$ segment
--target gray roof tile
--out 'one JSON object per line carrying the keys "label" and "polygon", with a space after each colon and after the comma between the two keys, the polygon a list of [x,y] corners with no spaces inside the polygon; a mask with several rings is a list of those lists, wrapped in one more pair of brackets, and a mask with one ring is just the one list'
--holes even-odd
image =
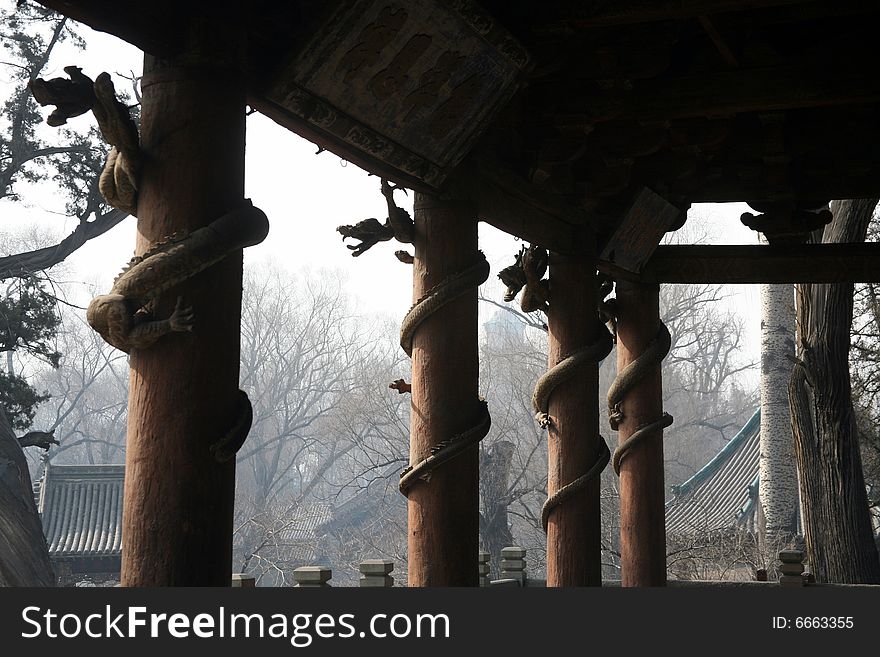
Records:
{"label": "gray roof tile", "polygon": [[76,466],[48,465],[40,489],[39,509],[42,515],[43,527],[51,557],[92,557],[119,556],[121,552],[122,508],[124,473],[124,465],[104,465]]}
{"label": "gray roof tile", "polygon": [[668,533],[686,533],[711,532],[731,528],[748,522],[754,511],[754,498],[757,494],[757,478],[759,469],[760,425],[760,411],[756,411],[739,433],[704,467],[681,485],[673,487],[674,497],[666,504],[666,527]]}

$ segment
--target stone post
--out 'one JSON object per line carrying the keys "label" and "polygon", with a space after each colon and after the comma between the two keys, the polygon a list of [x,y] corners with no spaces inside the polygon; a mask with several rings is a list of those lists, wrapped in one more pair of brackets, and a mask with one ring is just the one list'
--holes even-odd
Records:
{"label": "stone post", "polygon": [[804,582],[803,574],[804,570],[803,558],[804,558],[803,552],[795,550],[783,550],[778,553],[778,558],[781,563],[779,567],[780,574],[779,579],[779,583],[783,586],[798,587],[803,586]]}
{"label": "stone post", "polygon": [[525,549],[520,547],[506,547],[501,550],[501,579],[514,579],[518,581],[521,587],[525,585],[527,577],[526,570]]}
{"label": "stone post", "polygon": [[233,573],[231,580],[231,587],[251,588],[255,588],[255,578],[252,574],[242,573]]}
{"label": "stone post", "polygon": [[479,587],[488,587],[490,582],[490,554],[486,551],[483,550],[479,551],[478,559]]}
{"label": "stone post", "polygon": [[394,578],[389,574],[394,570],[394,565],[393,561],[385,559],[372,559],[362,561],[359,566],[359,570],[361,574],[359,585],[362,587],[394,587]]}
{"label": "stone post", "polygon": [[324,587],[331,586],[327,583],[332,577],[332,571],[329,567],[321,566],[305,566],[294,569],[293,576],[297,587]]}

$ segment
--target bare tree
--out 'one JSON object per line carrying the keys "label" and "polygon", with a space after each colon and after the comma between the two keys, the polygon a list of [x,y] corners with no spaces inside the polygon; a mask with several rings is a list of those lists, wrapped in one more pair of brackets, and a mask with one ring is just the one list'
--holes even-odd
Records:
{"label": "bare tree", "polygon": [[350,313],[339,279],[329,274],[292,276],[277,267],[247,271],[242,315],[241,386],[249,393],[254,407],[254,421],[247,441],[238,455],[238,488],[236,514],[236,545],[242,571],[254,567],[278,582],[287,581],[290,555],[285,553],[285,543],[293,549],[291,534],[316,512],[314,491],[326,481],[332,465],[356,445],[334,435],[330,419],[362,383],[357,377],[358,366],[372,350],[362,323]]}
{"label": "bare tree", "polygon": [[127,356],[109,345],[87,324],[78,309],[70,309],[62,312],[63,324],[58,336],[58,347],[62,354],[58,369],[45,369],[34,377],[35,382],[49,394],[49,400],[37,411],[37,423],[53,431],[58,443],[41,457],[57,463],[80,464],[96,464],[119,463],[124,461],[128,386]]}

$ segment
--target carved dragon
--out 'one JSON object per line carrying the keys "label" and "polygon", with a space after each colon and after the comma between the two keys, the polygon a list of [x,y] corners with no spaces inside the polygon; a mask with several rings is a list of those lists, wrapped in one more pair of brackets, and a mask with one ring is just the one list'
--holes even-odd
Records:
{"label": "carved dragon", "polygon": [[[114,282],[111,291],[92,300],[87,309],[87,321],[109,344],[125,352],[149,348],[161,337],[170,333],[191,331],[196,320],[192,309],[179,298],[171,315],[164,319],[156,319],[152,313],[161,295],[241,249],[262,242],[268,234],[269,224],[265,214],[246,200],[209,224],[187,233],[173,235],[149,248],[144,254],[133,257]],[[30,85],[35,98],[41,105],[52,104],[57,107],[48,120],[49,125],[61,125],[69,118],[92,110],[105,139],[112,147],[99,178],[99,191],[110,205],[134,215],[137,208],[138,179],[143,159],[137,129],[125,105],[118,101],[109,75],[102,72],[93,83],[78,67],[66,67],[71,79],[36,80]],[[245,392],[239,389],[235,405],[236,420],[223,437],[211,445],[210,450],[216,460],[224,461],[232,457],[244,442],[253,420],[253,409]]]}
{"label": "carved dragon", "polygon": [[103,72],[93,81],[76,66],[68,66],[63,69],[71,79],[57,78],[46,80],[38,78],[28,83],[34,98],[42,106],[55,104],[56,108],[47,119],[47,123],[52,126],[64,125],[68,119],[92,110],[105,141],[112,146],[99,178],[99,190],[109,205],[136,216],[137,202],[137,184],[142,160],[137,129],[127,107],[117,99],[114,86],[108,73]]}
{"label": "carved dragon", "polygon": [[[386,179],[381,180],[381,193],[385,197],[389,215],[383,224],[377,218],[368,218],[352,225],[345,225],[337,227],[337,231],[342,235],[343,240],[349,238],[358,240],[360,244],[352,245],[346,245],[354,257],[360,256],[377,243],[394,239],[400,242],[412,244],[414,237],[414,226],[412,218],[407,211],[397,206],[393,197],[393,192],[398,189],[406,190],[396,185],[392,185]],[[411,257],[404,251],[399,251],[394,254],[403,262],[411,262]]]}
{"label": "carved dragon", "polygon": [[[152,309],[160,295],[223,259],[234,251],[260,243],[268,233],[268,218],[247,200],[244,205],[229,212],[205,226],[185,235],[176,235],[154,246],[141,256],[135,256],[116,279],[109,294],[95,297],[87,309],[87,321],[107,342],[125,352],[148,348],[161,337],[173,332],[191,331],[195,320],[192,308],[183,306],[180,297],[171,316],[165,319],[154,319]],[[252,407],[245,392],[239,390],[236,405],[236,420],[227,434],[211,446],[211,453],[219,462],[231,458],[244,442],[252,421]]]}
{"label": "carved dragon", "polygon": [[547,280],[543,279],[548,267],[549,256],[547,250],[535,245],[527,247],[523,246],[515,258],[515,263],[501,270],[497,276],[508,287],[503,297],[505,302],[512,302],[518,293],[523,290],[520,305],[523,312],[533,312],[539,310],[546,312],[548,308],[549,292],[549,285]]}
{"label": "carved dragon", "polygon": [[[438,284],[427,291],[410,309],[402,321],[400,332],[400,344],[405,353],[411,357],[413,352],[413,340],[420,325],[429,317],[451,302],[472,291],[488,278],[490,267],[482,252],[478,252],[477,257],[471,265],[446,277]],[[488,434],[491,426],[491,419],[486,401],[480,398],[476,417],[467,429],[432,446],[428,454],[421,457],[402,471],[398,489],[405,495],[417,481],[429,481],[432,473],[437,467],[466,452],[468,448],[475,446]],[[405,391],[411,392],[411,386],[401,379],[388,386],[401,394]]]}
{"label": "carved dragon", "polygon": [[[211,223],[188,234],[177,234],[149,248],[144,254],[134,257],[115,280],[111,292],[94,299],[88,307],[87,318],[90,324],[107,342],[125,352],[148,347],[166,333],[192,330],[194,318],[191,308],[183,306],[180,298],[171,317],[163,320],[153,320],[151,307],[161,294],[218,262],[234,251],[262,242],[268,232],[268,218],[247,200],[243,205],[232,210]],[[99,179],[99,189],[108,203],[131,214],[135,213],[139,172],[142,160],[137,129],[125,105],[118,100],[109,73],[101,73],[94,82],[77,67],[69,66],[64,69],[71,78],[36,79],[29,85],[38,104],[57,106],[46,121],[51,125],[62,125],[70,118],[92,110],[103,136],[112,146]]]}
{"label": "carved dragon", "polygon": [[192,329],[194,319],[191,308],[183,306],[180,298],[172,315],[165,320],[154,320],[150,307],[160,295],[223,259],[232,252],[262,242],[268,233],[268,218],[247,200],[244,205],[229,212],[205,226],[184,235],[175,235],[155,245],[142,255],[134,257],[115,280],[110,293],[94,298],[87,310],[87,321],[108,343],[125,352],[149,347],[160,337],[172,332],[187,331]]}

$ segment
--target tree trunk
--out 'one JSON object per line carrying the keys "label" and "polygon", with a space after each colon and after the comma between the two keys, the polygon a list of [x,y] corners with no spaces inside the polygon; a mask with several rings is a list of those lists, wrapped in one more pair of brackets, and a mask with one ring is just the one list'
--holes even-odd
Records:
{"label": "tree trunk", "polygon": [[[794,434],[805,522],[805,535],[810,568],[818,580],[845,583],[880,583],[880,561],[872,533],[852,401],[848,362],[853,306],[853,284],[805,284],[798,286],[798,343],[800,363],[794,368],[790,382]],[[825,229],[822,241],[827,243],[863,241],[877,198],[835,203],[833,220]]]}
{"label": "tree trunk", "polygon": [[797,532],[798,496],[798,485],[788,388],[788,382],[791,376],[795,337],[794,288],[789,284],[761,285],[761,366],[760,489],[759,496],[762,512],[763,523],[759,530],[759,539],[765,567],[771,567],[775,560],[777,550],[787,546]]}
{"label": "tree trunk", "polygon": [[2,408],[0,408],[0,586],[54,586],[54,577],[40,518],[35,504],[26,458]]}
{"label": "tree trunk", "polygon": [[515,447],[513,443],[506,441],[500,441],[493,444],[481,457],[480,466],[482,509],[480,520],[480,531],[482,546],[489,553],[492,572],[500,578],[500,554],[502,548],[514,545],[508,517],[508,490],[510,470]]}

